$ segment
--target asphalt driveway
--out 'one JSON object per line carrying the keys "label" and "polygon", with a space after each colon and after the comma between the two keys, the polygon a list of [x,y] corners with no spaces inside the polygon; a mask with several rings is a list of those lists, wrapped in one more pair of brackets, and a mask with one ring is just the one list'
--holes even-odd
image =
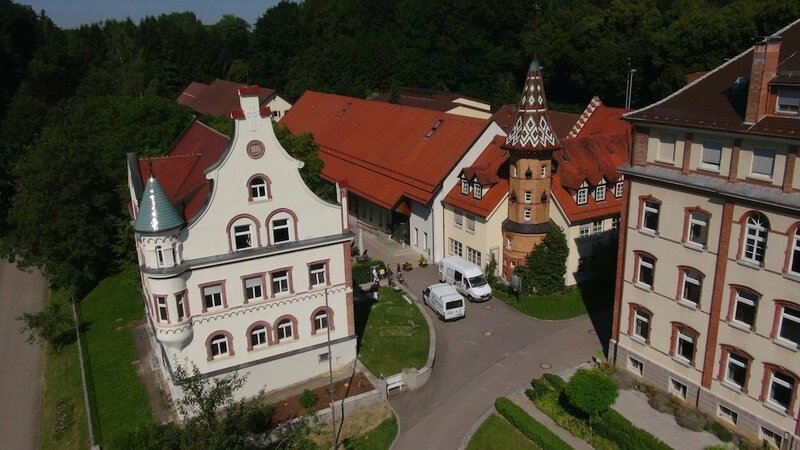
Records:
{"label": "asphalt driveway", "polygon": [[[470,428],[493,404],[495,399],[527,385],[533,377],[545,372],[562,372],[589,360],[602,345],[588,316],[562,322],[550,322],[535,320],[522,315],[494,298],[485,303],[468,303],[466,318],[453,322],[444,323],[438,320],[430,309],[423,307],[433,318],[437,336],[436,357],[431,379],[420,389],[392,397],[389,401],[399,416],[400,434],[395,444],[394,449],[417,449],[422,448],[457,449]],[[416,268],[406,274],[408,288],[420,301],[422,289],[436,281],[436,265],[425,268]],[[611,322],[611,312],[595,319],[595,323]]]}

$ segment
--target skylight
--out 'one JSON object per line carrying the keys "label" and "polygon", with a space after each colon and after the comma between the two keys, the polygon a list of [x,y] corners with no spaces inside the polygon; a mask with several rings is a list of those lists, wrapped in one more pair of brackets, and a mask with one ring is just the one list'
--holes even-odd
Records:
{"label": "skylight", "polygon": [[426,139],[428,139],[432,137],[432,136],[435,132],[440,126],[443,122],[443,120],[442,119],[438,119],[433,125],[431,129],[429,130],[425,136]]}

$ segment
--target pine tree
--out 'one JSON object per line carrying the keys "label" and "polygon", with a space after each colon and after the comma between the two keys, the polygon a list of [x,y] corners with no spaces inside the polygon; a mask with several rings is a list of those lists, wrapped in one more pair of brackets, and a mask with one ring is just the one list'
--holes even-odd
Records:
{"label": "pine tree", "polygon": [[566,271],[566,261],[569,251],[564,231],[559,227],[555,227],[549,230],[542,243],[534,247],[526,259],[526,265],[517,270],[518,275],[522,278],[522,291],[527,294],[533,293],[544,295],[563,291],[565,287],[564,278]]}

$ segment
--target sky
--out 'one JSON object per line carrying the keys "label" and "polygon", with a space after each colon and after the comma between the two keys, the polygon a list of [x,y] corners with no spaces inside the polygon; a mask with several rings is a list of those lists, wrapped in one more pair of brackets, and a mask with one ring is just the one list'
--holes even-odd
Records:
{"label": "sky", "polygon": [[253,24],[270,7],[276,4],[278,0],[93,0],[15,0],[19,3],[30,5],[37,13],[44,9],[48,17],[61,28],[74,28],[84,24],[103,21],[107,19],[118,19],[122,20],[129,17],[137,23],[143,16],[174,12],[193,11],[204,24],[214,24],[225,14],[232,14],[242,18]]}

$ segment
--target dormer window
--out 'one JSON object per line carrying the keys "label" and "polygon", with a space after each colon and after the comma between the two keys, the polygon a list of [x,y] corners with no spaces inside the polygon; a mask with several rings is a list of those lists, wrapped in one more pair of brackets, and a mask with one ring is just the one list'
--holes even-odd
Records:
{"label": "dormer window", "polygon": [[588,188],[580,188],[577,192],[577,198],[576,196],[577,204],[579,205],[583,205],[587,203],[588,197]]}
{"label": "dormer window", "polygon": [[622,196],[623,192],[623,183],[622,181],[618,181],[615,185],[614,189],[614,193],[615,197],[619,198]]}
{"label": "dormer window", "polygon": [[469,182],[465,179],[461,179],[461,191],[463,195],[468,195],[470,191],[470,186]]}
{"label": "dormer window", "polygon": [[479,183],[475,183],[474,186],[473,191],[473,195],[475,199],[481,199],[482,197],[482,187]]}
{"label": "dormer window", "polygon": [[600,184],[602,185],[598,185],[595,189],[595,200],[599,202],[599,201],[603,201],[605,200],[606,192],[606,185],[604,184]]}
{"label": "dormer window", "polygon": [[800,90],[792,89],[782,89],[777,92],[776,112],[784,114],[789,114],[798,115],[800,112]]}

